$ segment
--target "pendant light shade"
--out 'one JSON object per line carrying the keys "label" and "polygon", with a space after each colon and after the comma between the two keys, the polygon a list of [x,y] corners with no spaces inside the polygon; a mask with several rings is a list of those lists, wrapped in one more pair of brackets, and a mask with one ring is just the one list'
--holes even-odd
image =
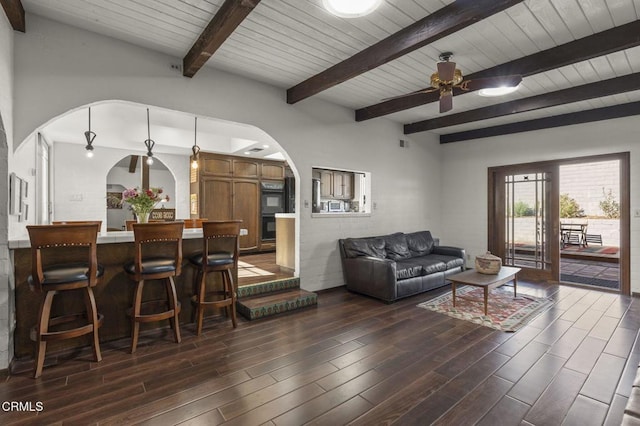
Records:
{"label": "pendant light shade", "polygon": [[194,144],[192,148],[192,154],[193,152],[191,164],[192,169],[197,169],[199,166],[199,156],[200,148],[197,144],[197,117],[195,117],[194,128]]}
{"label": "pendant light shade", "polygon": [[92,158],[94,154],[93,149],[94,151],[94,148],[92,144],[96,136],[96,134],[95,133],[91,131],[91,108],[89,108],[88,111],[88,130],[84,132],[84,134],[87,144],[85,147],[86,153],[87,158]]}
{"label": "pendant light shade", "polygon": [[147,149],[147,159],[146,161],[148,165],[152,165],[154,161],[153,158],[153,154],[152,150],[155,144],[155,143],[150,137],[150,125],[149,114],[149,110],[147,107],[147,119],[148,137],[144,142],[145,145]]}

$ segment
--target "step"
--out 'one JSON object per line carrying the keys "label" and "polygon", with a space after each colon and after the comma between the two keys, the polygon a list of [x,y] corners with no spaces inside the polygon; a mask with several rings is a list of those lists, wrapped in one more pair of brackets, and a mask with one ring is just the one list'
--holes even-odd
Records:
{"label": "step", "polygon": [[239,286],[237,289],[237,296],[239,300],[247,297],[251,297],[263,294],[292,289],[300,289],[300,281],[299,277],[292,277],[265,282]]}
{"label": "step", "polygon": [[297,288],[270,293],[267,293],[238,300],[236,305],[237,311],[247,319],[252,320],[282,313],[317,305],[317,294]]}

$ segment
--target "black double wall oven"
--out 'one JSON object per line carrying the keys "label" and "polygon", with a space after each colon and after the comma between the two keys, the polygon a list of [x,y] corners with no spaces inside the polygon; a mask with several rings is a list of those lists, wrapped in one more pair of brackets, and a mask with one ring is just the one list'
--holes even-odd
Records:
{"label": "black double wall oven", "polygon": [[285,212],[285,186],[284,182],[272,182],[266,181],[261,183],[261,237],[262,241],[266,241],[275,240],[276,232],[276,227],[275,214]]}

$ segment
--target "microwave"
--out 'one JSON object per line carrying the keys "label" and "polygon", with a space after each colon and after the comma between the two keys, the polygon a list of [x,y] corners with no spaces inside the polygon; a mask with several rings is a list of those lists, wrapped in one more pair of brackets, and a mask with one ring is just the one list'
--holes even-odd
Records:
{"label": "microwave", "polygon": [[344,206],[342,201],[328,201],[327,204],[327,208],[329,212],[343,212],[344,210]]}

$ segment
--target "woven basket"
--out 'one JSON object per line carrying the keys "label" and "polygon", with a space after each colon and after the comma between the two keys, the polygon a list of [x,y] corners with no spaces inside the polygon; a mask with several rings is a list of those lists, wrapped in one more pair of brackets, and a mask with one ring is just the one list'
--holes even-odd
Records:
{"label": "woven basket", "polygon": [[477,272],[484,274],[489,274],[493,275],[498,274],[501,268],[502,264],[502,258],[492,255],[489,251],[488,253],[475,257],[475,268]]}

